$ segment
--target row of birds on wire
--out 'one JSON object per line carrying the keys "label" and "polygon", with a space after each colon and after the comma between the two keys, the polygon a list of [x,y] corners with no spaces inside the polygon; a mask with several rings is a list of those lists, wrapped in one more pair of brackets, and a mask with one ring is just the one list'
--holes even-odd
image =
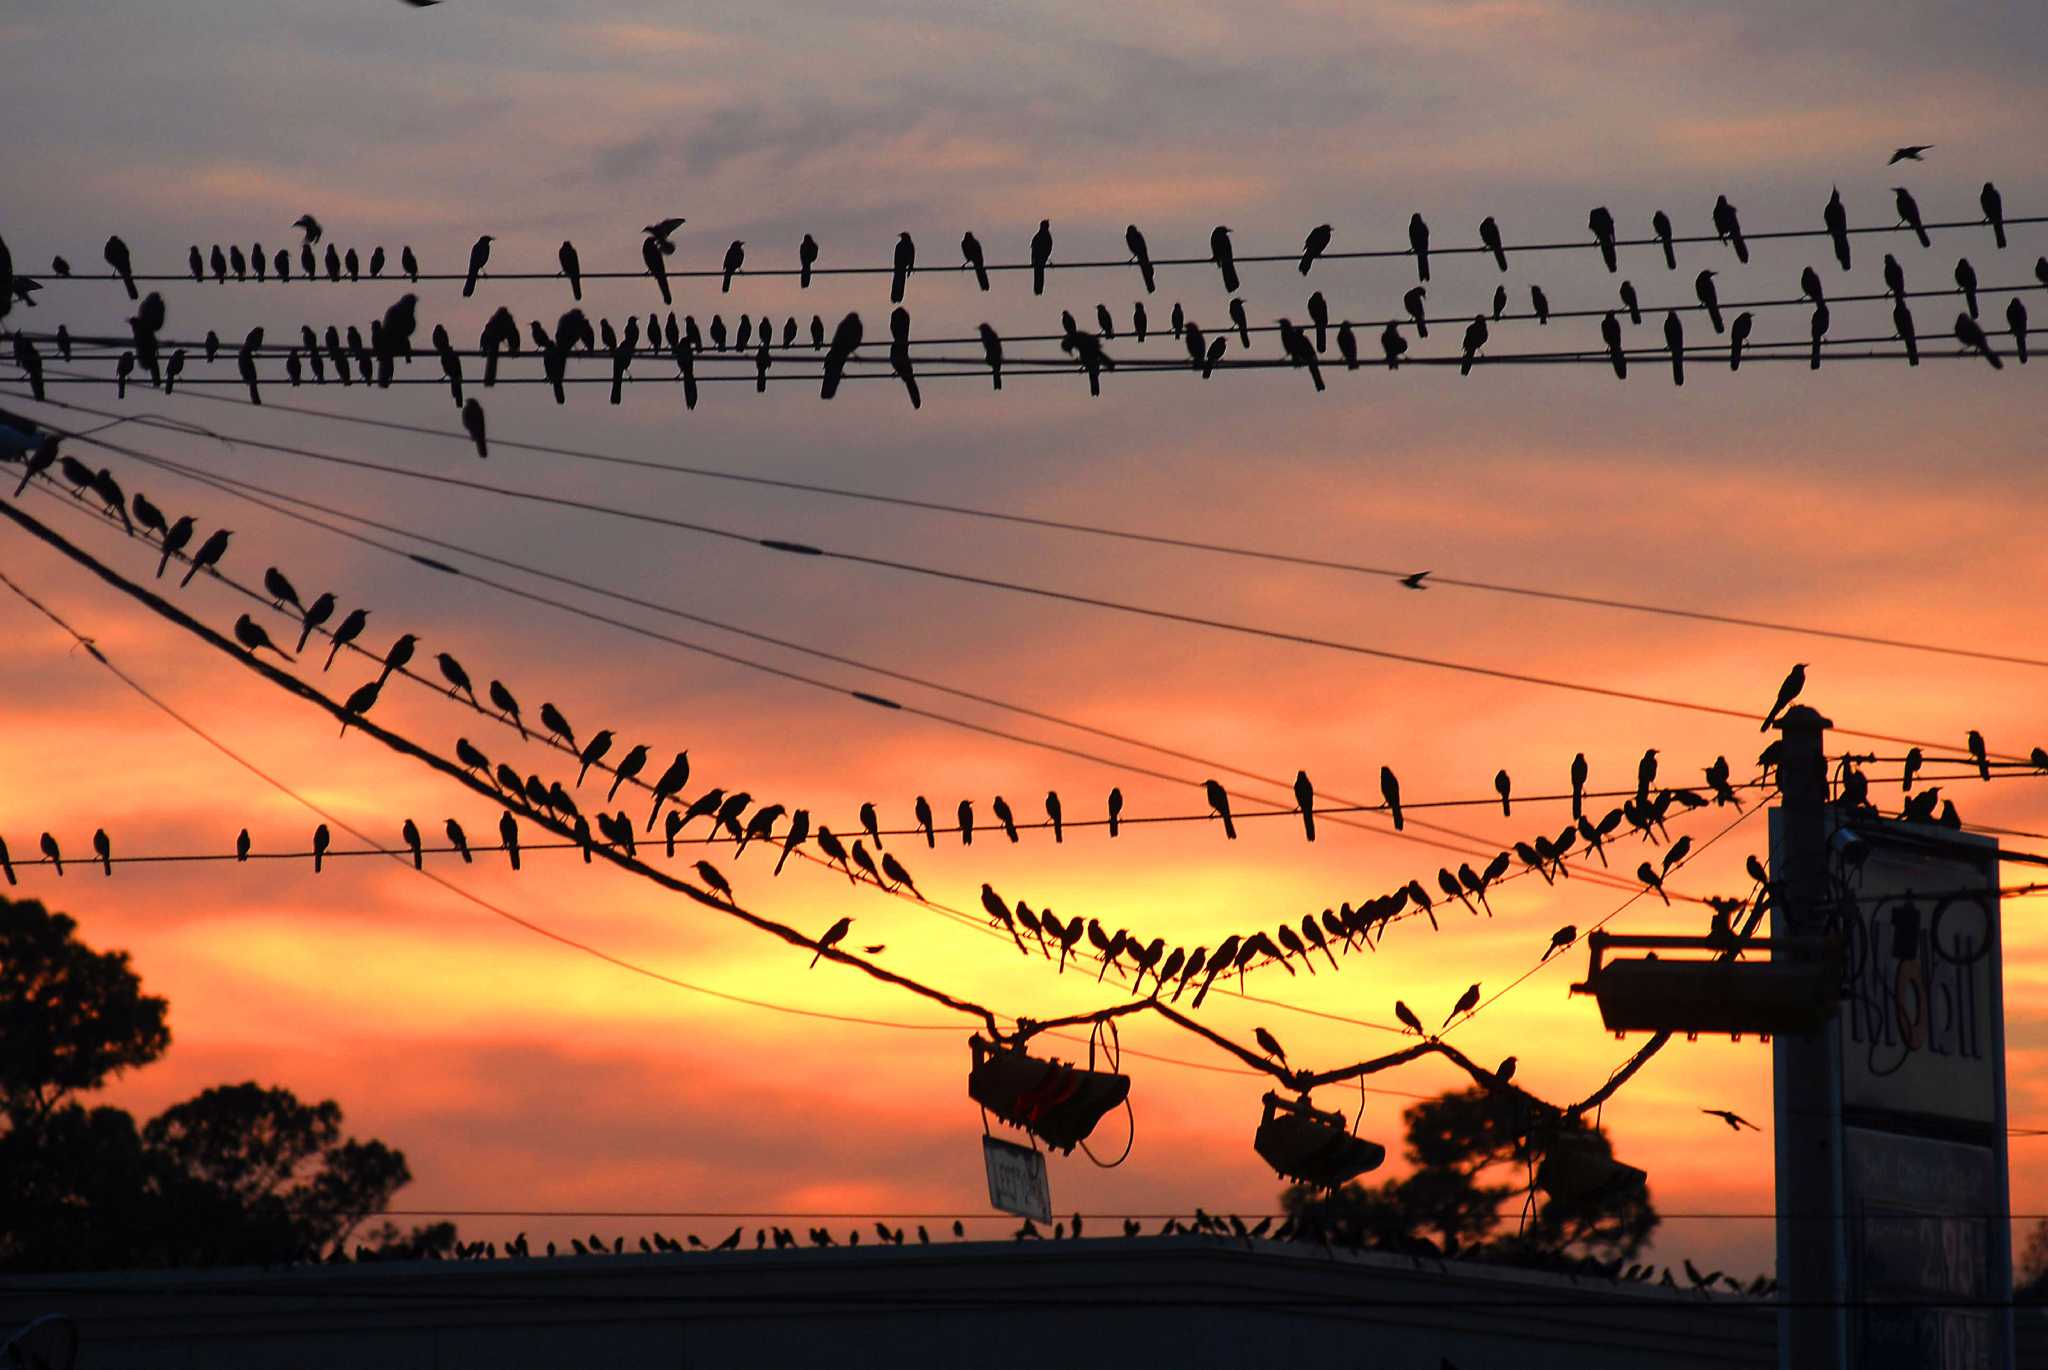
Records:
{"label": "row of birds on wire", "polygon": [[[695,409],[700,379],[743,380],[739,374],[698,376],[704,359],[751,363],[756,393],[765,393],[772,369],[799,345],[798,319],[782,320],[778,360],[775,319],[742,314],[730,336],[720,314],[701,332],[694,315],[647,316],[644,340],[639,315],[628,316],[622,330],[571,307],[550,331],[536,318],[527,329],[556,404],[567,404],[567,385],[604,379],[569,375],[573,359],[602,357],[610,364],[609,402],[620,404],[636,358],[665,356],[674,364],[687,408]],[[1190,370],[1207,380],[1220,365],[1303,368],[1317,392],[1327,390],[1323,368],[1333,337],[1344,370],[1371,365],[1454,364],[1468,376],[1510,307],[1506,286],[1496,287],[1490,311],[1471,316],[1455,357],[1412,357],[1404,326],[1428,338],[1427,286],[1415,286],[1403,296],[1404,318],[1389,319],[1379,333],[1379,358],[1365,357],[1352,320],[1333,321],[1321,291],[1308,297],[1306,325],[1284,316],[1255,330],[1279,334],[1275,356],[1226,361],[1233,333],[1242,352],[1252,353],[1254,329],[1241,296],[1229,300],[1230,327],[1211,335],[1176,302],[1168,329],[1186,348],[1186,362],[1141,361],[1141,370]],[[915,409],[922,407],[922,378],[982,375],[1000,392],[1006,366],[1032,373],[1080,371],[1098,397],[1103,373],[1120,367],[1105,345],[1120,335],[1107,305],[1098,305],[1092,329],[1062,310],[1058,337],[1062,357],[1007,358],[1002,336],[986,321],[978,327],[979,364],[927,356],[921,379],[908,309],[898,306],[890,314],[887,371],[847,370],[869,343],[859,313],[845,314],[828,339],[823,317],[811,315],[807,342],[822,357],[818,372],[787,373],[786,380],[819,379],[821,398],[830,400],[845,379],[897,379]],[[1623,320],[1640,327],[1647,315],[1631,281],[1620,285],[1621,308],[1600,313],[1601,352],[1507,353],[1503,360],[1583,361],[1603,355],[1618,379],[1627,379],[1631,357],[1668,360],[1674,385],[1684,386],[1686,361],[1725,359],[1737,371],[1747,355],[1777,355],[1797,341],[1752,342],[1756,314],[1746,309],[1725,320],[1712,270],[1699,272],[1694,292],[1720,344],[1689,343],[1679,305],[1664,308],[1661,347],[1629,347]],[[414,361],[418,296],[408,293],[363,329],[300,324],[298,341],[283,348],[281,369],[289,386],[325,385],[330,364],[341,385],[391,386],[397,361]],[[500,359],[522,355],[522,331],[509,309],[499,307],[486,322],[473,351],[458,351],[445,324],[434,325],[430,338],[444,381],[481,458],[488,456],[487,419],[475,395],[465,396],[464,356],[482,360],[482,386],[496,386]],[[1897,341],[1909,366],[1920,365],[1920,336],[1899,262],[1885,255],[1886,294],[1892,301],[1890,335],[1829,340],[1834,318],[1821,277],[1810,265],[1801,274],[1799,300],[1812,302],[1805,345],[1809,370],[1820,370],[1827,348]],[[2002,331],[1986,331],[1975,270],[1966,257],[1955,264],[1954,281],[1965,303],[1951,327],[1957,346],[2002,371],[2001,342],[2023,366],[2030,358],[2030,320],[2021,287],[2010,287]],[[161,294],[151,291],[130,321],[132,342],[115,356],[111,380],[120,399],[138,370],[168,395],[185,376],[191,350],[160,341],[167,311]],[[265,369],[276,384],[276,352],[259,324],[233,350],[239,380],[252,404],[261,405]],[[38,399],[46,398],[45,359],[34,334],[15,332],[11,356]],[[197,350],[210,367],[229,349],[211,329]],[[74,356],[74,338],[62,324],[47,339],[68,364]],[[1153,334],[1141,300],[1126,336],[1142,344]],[[1547,295],[1533,285],[1529,318],[1547,326],[1551,314]],[[2034,268],[2042,288],[2048,288],[2048,256]],[[186,384],[235,383],[193,376]]]}
{"label": "row of birds on wire", "polygon": [[[1226,293],[1240,290],[1239,261],[1291,261],[1305,278],[1324,257],[1412,257],[1419,281],[1431,280],[1432,229],[1419,210],[1408,220],[1406,248],[1331,252],[1336,240],[1333,224],[1318,224],[1305,235],[1299,253],[1240,256],[1228,225],[1212,228],[1207,257],[1154,259],[1147,236],[1133,223],[1124,233],[1125,263],[1074,263],[1089,267],[1125,264],[1138,272],[1147,294],[1155,293],[1157,266],[1212,264]],[[674,236],[688,221],[675,215],[644,226],[639,249],[643,271],[592,275],[645,275],[658,287],[665,305],[673,303],[670,276],[717,278],[723,294],[746,269],[746,241],[731,240],[718,269],[672,272],[668,262],[678,252]],[[366,263],[353,246],[341,250],[332,240],[316,255],[326,229],[312,214],[303,214],[291,225],[302,233],[298,256],[300,280],[338,282],[382,279],[389,260],[382,245],[371,248]],[[258,241],[245,253],[239,245],[214,243],[205,255],[196,242],[187,249],[187,273],[193,281],[291,280],[292,253],[282,246],[270,255]],[[902,304],[911,277],[919,271],[914,236],[899,232],[889,267],[819,268],[821,249],[812,233],[801,236],[794,268],[769,268],[773,274],[795,276],[804,289],[822,272],[890,275],[890,303]],[[1620,230],[1612,211],[1603,205],[1592,208],[1586,220],[1591,242],[1542,244],[1544,249],[1597,248],[1611,274],[1619,269]],[[989,264],[981,240],[970,230],[961,235],[958,260],[935,269],[949,275],[972,271],[980,291],[990,290],[990,271],[1024,270],[1025,263]],[[1484,253],[1506,274],[1509,250],[1495,216],[1487,215],[1478,225],[1478,244],[1436,245],[1436,255]],[[1746,265],[1750,254],[1737,209],[1723,193],[1711,209],[1712,240],[1724,244]],[[1822,209],[1823,227],[1844,270],[1849,268],[1852,246],[1852,231],[1838,187]],[[1027,247],[1034,294],[1043,295],[1047,271],[1058,269],[1050,220],[1042,218]],[[1910,188],[1893,187],[1895,218],[1888,228],[1911,230],[1923,248],[1931,246],[1928,225]],[[510,273],[509,280],[545,276],[565,280],[579,303],[585,274],[576,246],[565,239],[557,250],[558,273]],[[118,234],[103,245],[102,258],[133,299],[138,297],[132,251]],[[463,296],[473,296],[480,279],[488,278],[496,235],[481,234],[472,245],[463,279]],[[1979,193],[1979,208],[1999,250],[2008,245],[2002,194],[1987,180]],[[1657,245],[1668,270],[1678,270],[1673,220],[1661,209],[1650,216],[1651,239],[1633,240]],[[0,272],[9,298],[31,299],[42,283],[16,274],[0,240]],[[409,244],[398,253],[399,273],[414,284],[422,280],[418,258]],[[73,276],[69,261],[57,255],[50,269],[60,279]]]}
{"label": "row of birds on wire", "polygon": [[[632,1249],[622,1234],[608,1241],[594,1232],[559,1245],[550,1239],[536,1247],[522,1230],[502,1246],[494,1240],[458,1241],[445,1251],[437,1246],[378,1248],[359,1241],[353,1253],[339,1242],[325,1254],[309,1255],[309,1262],[336,1264],[421,1259],[475,1262],[739,1252],[748,1249],[744,1223],[721,1239],[706,1240],[689,1231],[679,1240],[657,1230],[640,1236]],[[1245,1246],[1260,1241],[1368,1249],[1364,1234],[1356,1230],[1341,1238],[1313,1210],[1299,1215],[1262,1215],[1252,1223],[1235,1214],[1212,1214],[1198,1207],[1189,1218],[1167,1217],[1150,1236],[1211,1238]],[[801,1240],[793,1228],[774,1224],[755,1229],[750,1249],[784,1251],[803,1247],[859,1249],[864,1243],[886,1246],[929,1245],[941,1238],[922,1223],[893,1226],[877,1218],[868,1230],[853,1226],[842,1239],[823,1226],[809,1226]],[[1675,1268],[1630,1261],[1558,1254],[1556,1268],[1578,1276],[1680,1289]],[[1720,1291],[1752,1297],[1769,1297],[1778,1287],[1774,1278],[1761,1274],[1747,1283],[1720,1270],[1703,1271],[1688,1258],[1681,1258],[1686,1289],[1708,1296]],[[1053,1223],[1049,1233],[1028,1217],[1008,1234],[1011,1242],[1092,1240],[1085,1216],[1078,1213]],[[1124,1217],[1117,1232],[1123,1240],[1148,1235],[1138,1219]],[[950,1237],[956,1242],[969,1240],[965,1223],[955,1218]]]}

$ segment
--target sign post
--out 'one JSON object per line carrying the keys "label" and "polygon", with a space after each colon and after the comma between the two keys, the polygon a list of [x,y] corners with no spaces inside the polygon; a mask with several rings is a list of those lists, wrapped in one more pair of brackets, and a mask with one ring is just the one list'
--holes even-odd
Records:
{"label": "sign post", "polygon": [[1840,936],[1845,966],[1841,1012],[1823,1034],[1775,1039],[1780,1286],[1788,1307],[1781,1316],[1780,1365],[1868,1370],[2008,1370],[2014,1362],[1997,843],[1933,825],[1899,822],[1826,806],[1825,720],[1808,710],[1785,719],[1783,805],[1771,815],[1775,912],[1793,931]]}

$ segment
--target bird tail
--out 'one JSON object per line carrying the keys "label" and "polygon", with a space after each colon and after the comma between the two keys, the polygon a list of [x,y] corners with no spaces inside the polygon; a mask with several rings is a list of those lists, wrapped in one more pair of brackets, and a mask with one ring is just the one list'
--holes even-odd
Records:
{"label": "bird tail", "polygon": [[[162,554],[156,574],[157,579],[162,578],[172,554],[172,549],[165,547]],[[28,477],[24,476],[22,484],[25,488],[28,481]],[[19,488],[15,494],[20,495]]]}
{"label": "bird tail", "polygon": [[1222,814],[1227,839],[1235,840],[1237,836],[1231,814],[1226,810]]}

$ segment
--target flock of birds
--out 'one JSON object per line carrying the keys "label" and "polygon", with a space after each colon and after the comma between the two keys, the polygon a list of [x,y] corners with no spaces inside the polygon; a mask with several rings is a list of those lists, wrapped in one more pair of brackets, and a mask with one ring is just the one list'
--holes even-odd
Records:
{"label": "flock of birds", "polygon": [[[668,314],[629,315],[620,328],[584,313],[581,255],[569,240],[558,248],[559,273],[577,302],[549,329],[537,318],[523,330],[508,308],[494,310],[472,351],[458,350],[444,324],[431,329],[434,354],[480,457],[489,455],[485,417],[476,396],[465,394],[464,358],[482,359],[482,387],[495,386],[500,359],[519,356],[530,338],[557,403],[565,403],[569,362],[580,355],[610,360],[610,402],[618,405],[635,358],[666,355],[676,367],[689,408],[697,402],[697,360],[715,353],[753,359],[756,391],[764,390],[778,350],[775,318],[742,314],[731,331],[720,313],[701,331],[693,314],[676,315],[668,265],[683,218],[670,217],[644,227],[640,256]],[[389,387],[395,360],[413,361],[418,296],[408,292],[366,327],[301,324],[297,341],[283,347],[283,371],[290,385],[325,384],[330,364],[339,383]],[[1229,326],[1209,334],[1175,302],[1169,332],[1186,346],[1187,364],[1207,378],[1227,353],[1231,334],[1247,353],[1254,344],[1229,227],[1211,233],[1209,256],[1229,297]],[[1316,290],[1306,301],[1307,325],[1283,317],[1256,331],[1277,333],[1284,363],[1307,370],[1317,391],[1332,338],[1347,370],[1362,365],[1358,334],[1349,318],[1334,324],[1325,294]],[[831,399],[868,338],[860,313],[848,311],[830,331],[821,315],[781,320],[779,350],[787,355],[804,337],[822,357],[821,397]],[[140,367],[152,385],[171,391],[187,366],[188,348],[179,345],[162,358],[163,299],[153,291],[130,320],[132,337],[114,365],[118,393]],[[1432,229],[1418,211],[1409,221],[1408,238],[1419,282],[1402,296],[1402,311],[1379,332],[1380,362],[1398,368],[1410,347],[1404,328],[1427,338]],[[186,265],[193,281],[292,280],[292,253],[258,244],[190,246]],[[338,249],[311,214],[299,216],[301,279],[381,281],[389,261],[383,247]],[[898,236],[891,270],[888,362],[914,407],[922,407],[909,314],[902,302],[917,266],[917,244],[905,231]],[[1092,329],[1062,310],[1058,346],[1099,395],[1101,373],[1118,365],[1104,347],[1120,333],[1109,306],[1097,304]],[[1967,257],[1958,259],[1952,276],[1967,305],[1952,326],[1957,343],[2002,370],[2003,358],[1981,319],[1977,273]],[[1693,291],[1717,338],[1726,336],[1728,365],[1739,370],[1756,319],[1748,310],[1724,321],[1714,269],[1700,270]],[[1645,310],[1631,279],[1599,320],[1602,348],[1617,377],[1627,378],[1630,354],[1624,325],[1641,326]],[[1882,268],[1895,332],[1911,365],[1919,365],[1919,336],[1901,263],[1887,252]],[[1811,301],[1809,365],[1817,370],[1833,319],[1820,273],[1808,265],[1800,274],[1800,298]],[[1505,284],[1465,327],[1458,367],[1467,375],[1510,305]],[[261,367],[277,355],[259,325],[231,350],[251,402],[261,404]],[[1723,194],[1710,213],[1715,235],[1746,265],[1750,255],[1737,210]],[[1587,226],[1610,274],[1619,272],[1618,227],[1612,211],[1601,205],[1590,212]],[[1821,213],[1839,267],[1850,269],[1853,239],[1838,189]],[[1689,348],[1679,309],[1666,308],[1661,331],[1674,382],[1682,386]],[[16,274],[0,242],[0,307],[18,299],[33,307],[41,282]],[[33,335],[16,331],[12,357],[40,399],[45,361]],[[1041,294],[1054,259],[1050,222],[1042,220],[1029,245],[1034,294]],[[2028,361],[2029,315],[2016,290],[2003,311],[2011,353]],[[118,235],[108,238],[102,254],[133,300],[139,297],[130,249]],[[467,299],[487,277],[495,236],[484,233],[472,246],[462,288]],[[1933,245],[1912,191],[1894,188],[1896,223],[1912,230],[1923,249]],[[1148,295],[1156,290],[1155,266],[1143,231],[1131,224],[1124,240]],[[992,386],[1001,389],[1005,357],[1002,335],[984,321],[977,333]],[[989,289],[989,270],[981,243],[971,230],[961,237],[958,270],[972,270],[982,291]],[[1334,229],[1322,223],[1307,234],[1296,267],[1305,278],[1332,245]],[[1999,250],[2007,245],[2002,195],[1986,181],[1979,203]],[[1667,270],[1678,270],[1671,217],[1660,209],[1650,221]],[[1479,224],[1480,242],[1504,274],[1509,253],[1494,217]],[[733,241],[717,274],[724,294],[747,262],[745,241]],[[807,233],[798,246],[799,287],[808,288],[820,253],[816,239]],[[1528,318],[1547,326],[1552,310],[1542,286],[1530,285]],[[1142,299],[1122,334],[1143,343],[1153,330]],[[420,262],[409,245],[398,253],[399,274],[417,284]],[[230,348],[211,330],[199,348],[210,364]],[[51,340],[67,362],[75,341],[61,324]],[[2035,278],[2048,289],[2048,256],[2035,262]],[[67,277],[71,266],[59,256],[52,270]]]}

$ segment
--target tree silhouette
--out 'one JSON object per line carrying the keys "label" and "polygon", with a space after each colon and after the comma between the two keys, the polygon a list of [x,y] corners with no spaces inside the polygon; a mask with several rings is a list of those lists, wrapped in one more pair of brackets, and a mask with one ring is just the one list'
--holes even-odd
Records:
{"label": "tree silhouette", "polygon": [[[305,1104],[288,1090],[250,1082],[209,1088],[140,1126],[123,1109],[78,1104],[71,1097],[161,1055],[170,1043],[166,1000],[146,995],[124,952],[95,952],[76,939],[76,922],[33,901],[0,900],[0,1268],[44,1270],[196,1264],[266,1264],[301,1259],[344,1243],[411,1178],[403,1153],[379,1141],[345,1137],[341,1107],[331,1100]],[[387,1222],[370,1239],[386,1253],[434,1254],[454,1246],[454,1226],[443,1223],[402,1236]]]}
{"label": "tree silhouette", "polygon": [[[1639,1251],[1660,1222],[1640,1172],[1617,1164],[1604,1129],[1566,1120],[1517,1088],[1453,1092],[1411,1105],[1404,1114],[1410,1175],[1369,1187],[1354,1182],[1330,1194],[1298,1184],[1283,1192],[1283,1204],[1299,1228],[1340,1244],[1542,1263],[1562,1257],[1631,1258]],[[1526,1205],[1518,1217],[1511,1204],[1518,1199]]]}

